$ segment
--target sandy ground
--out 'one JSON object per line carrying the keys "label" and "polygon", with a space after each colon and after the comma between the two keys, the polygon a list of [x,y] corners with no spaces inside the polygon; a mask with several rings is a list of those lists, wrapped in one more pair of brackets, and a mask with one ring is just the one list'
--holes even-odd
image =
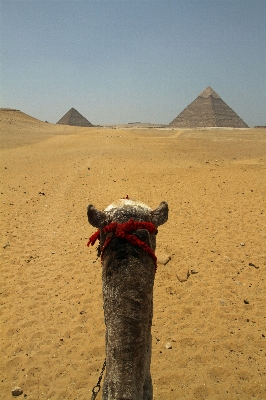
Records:
{"label": "sandy ground", "polygon": [[42,123],[17,113],[1,112],[1,237],[1,366],[0,399],[12,399],[11,388],[18,385],[24,390],[20,397],[35,400],[90,399],[92,388],[97,382],[105,354],[100,261],[96,259],[96,250],[85,245],[95,229],[87,223],[86,208],[89,202],[102,209],[115,200],[126,196],[143,201],[155,209],[163,199],[169,203],[169,221],[158,229],[157,242],[158,269],[155,277],[154,302],[152,374],[155,400],[196,399],[229,400],[266,399],[266,274],[265,239],[266,129],[203,129],[195,130],[161,129],[118,129],[68,127]]}

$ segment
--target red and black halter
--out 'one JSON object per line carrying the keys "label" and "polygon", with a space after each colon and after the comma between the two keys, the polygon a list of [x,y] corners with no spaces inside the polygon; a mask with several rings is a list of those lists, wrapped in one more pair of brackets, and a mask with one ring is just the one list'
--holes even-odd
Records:
{"label": "red and black halter", "polygon": [[[108,236],[105,241],[105,242],[101,248],[101,258],[103,258],[103,254],[113,237],[115,237],[127,240],[131,244],[139,247],[150,255],[153,260],[155,264],[155,272],[157,268],[157,258],[154,252],[148,245],[148,244],[141,240],[130,232],[140,229],[145,229],[152,233],[157,233],[157,227],[151,222],[145,222],[135,221],[131,218],[128,222],[122,223],[113,222],[103,228],[103,233],[108,233],[113,232],[113,236]],[[96,240],[100,240],[100,229],[89,238],[87,246],[94,245]]]}

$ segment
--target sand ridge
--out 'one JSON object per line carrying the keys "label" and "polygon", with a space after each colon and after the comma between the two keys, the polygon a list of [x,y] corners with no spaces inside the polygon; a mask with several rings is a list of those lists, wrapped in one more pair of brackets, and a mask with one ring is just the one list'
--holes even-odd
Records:
{"label": "sand ridge", "polygon": [[1,244],[1,317],[2,345],[1,368],[3,372],[0,387],[1,398],[10,399],[12,386],[20,386],[29,399],[69,400],[90,398],[92,388],[97,382],[104,358],[104,329],[101,288],[101,267],[94,248],[86,248],[86,242],[95,229],[87,223],[86,207],[90,202],[102,210],[115,200],[125,196],[142,201],[155,209],[163,199],[169,203],[169,221],[159,228],[156,251],[159,261],[154,290],[154,301],[152,374],[154,387],[154,399],[213,399],[266,399],[266,389],[265,240],[266,133],[263,129],[206,130],[138,129],[77,128],[27,121],[1,121],[1,221],[3,234]]}

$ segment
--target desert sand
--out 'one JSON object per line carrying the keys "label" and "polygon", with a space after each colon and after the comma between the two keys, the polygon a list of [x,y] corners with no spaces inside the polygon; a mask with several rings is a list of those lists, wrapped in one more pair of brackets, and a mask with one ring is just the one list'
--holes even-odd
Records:
{"label": "desert sand", "polygon": [[198,399],[223,400],[266,399],[266,245],[265,197],[266,177],[266,129],[185,129],[132,127],[128,128],[81,128],[44,123],[17,112],[1,111],[1,227],[1,370],[0,399],[12,399],[11,390],[17,385],[24,391],[20,397],[30,400],[91,399],[91,389],[97,382],[105,356],[103,307],[101,289],[101,264],[95,249],[86,247],[88,239],[96,230],[87,223],[86,208],[90,202],[102,210],[115,200],[128,195],[156,208],[163,199],[169,203],[169,221],[158,229],[156,253],[159,261],[155,278],[154,297],[152,376],[155,400]]}

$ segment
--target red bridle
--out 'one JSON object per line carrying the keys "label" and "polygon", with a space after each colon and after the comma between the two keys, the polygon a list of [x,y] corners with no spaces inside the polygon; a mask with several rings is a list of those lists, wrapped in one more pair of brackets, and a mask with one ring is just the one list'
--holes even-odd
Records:
{"label": "red bridle", "polygon": [[[157,258],[154,252],[148,245],[148,244],[142,241],[130,232],[140,229],[145,229],[152,233],[157,233],[157,228],[153,223],[149,222],[141,222],[131,219],[124,223],[113,222],[103,228],[103,232],[106,233],[113,232],[113,236],[107,237],[105,242],[101,249],[101,257],[103,257],[104,250],[106,249],[113,237],[121,238],[126,240],[131,244],[139,247],[150,255],[153,260],[155,264],[155,272],[157,268]],[[89,239],[87,246],[94,245],[96,240],[100,240],[100,230],[96,231]]]}

